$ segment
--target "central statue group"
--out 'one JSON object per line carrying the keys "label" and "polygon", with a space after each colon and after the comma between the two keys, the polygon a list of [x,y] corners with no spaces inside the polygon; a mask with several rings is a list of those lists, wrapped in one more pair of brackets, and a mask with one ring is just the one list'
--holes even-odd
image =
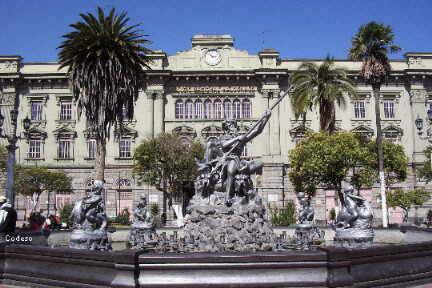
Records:
{"label": "central statue group", "polygon": [[183,230],[186,251],[201,252],[248,251],[272,250],[275,242],[275,238],[263,201],[255,189],[251,178],[251,174],[262,174],[263,163],[242,157],[246,144],[259,135],[266,125],[271,115],[271,108],[245,133],[241,133],[235,119],[225,120],[222,124],[223,134],[216,139],[212,138],[207,143],[203,160],[197,160],[199,174],[194,183],[195,193],[186,210],[185,223]]}
{"label": "central statue group", "polygon": [[207,144],[203,161],[198,161],[198,167],[199,175],[195,182],[195,192],[200,193],[202,197],[208,197],[215,191],[225,191],[226,200],[225,202],[227,206],[231,206],[233,197],[236,196],[243,197],[248,196],[254,193],[253,184],[250,176],[253,174],[262,174],[263,162],[252,160],[246,160],[241,157],[247,143],[260,134],[263,130],[271,115],[271,111],[267,110],[262,118],[246,133],[240,135],[237,120],[225,120],[222,125],[224,134],[218,139],[210,139]]}

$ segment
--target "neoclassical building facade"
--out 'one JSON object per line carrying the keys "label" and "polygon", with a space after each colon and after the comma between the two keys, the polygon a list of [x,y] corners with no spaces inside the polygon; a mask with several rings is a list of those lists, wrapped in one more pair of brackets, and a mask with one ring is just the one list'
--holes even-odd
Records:
{"label": "neoclassical building facade", "polygon": [[[114,128],[113,135],[107,145],[107,164],[106,179],[108,215],[113,216],[125,207],[130,209],[141,195],[146,195],[151,203],[161,203],[162,198],[159,192],[146,184],[138,184],[132,175],[133,149],[144,139],[166,132],[178,133],[185,141],[197,139],[203,142],[222,133],[221,124],[224,118],[238,118],[241,131],[246,131],[277,99],[279,95],[288,89],[290,75],[305,61],[320,63],[323,59],[281,59],[277,50],[265,49],[255,55],[235,47],[233,38],[229,35],[194,35],[191,49],[168,55],[162,51],[154,51],[150,56],[152,60],[151,67],[144,76],[146,85],[135,104],[135,114],[133,119],[126,119],[126,130],[119,136]],[[20,138],[16,155],[17,162],[24,165],[48,166],[53,169],[62,169],[72,176],[74,193],[70,195],[57,194],[43,197],[39,208],[51,211],[84,194],[93,176],[95,143],[86,129],[85,119],[77,119],[75,106],[68,84],[66,69],[59,69],[58,63],[27,63],[19,56],[0,56],[0,96],[1,113],[5,116],[4,133],[10,133],[10,112],[18,96],[18,127],[17,134]],[[382,86],[381,101],[382,129],[384,137],[403,145],[409,159],[409,178],[402,185],[408,187],[424,185],[416,176],[414,168],[425,160],[423,151],[429,144],[426,132],[419,135],[414,122],[419,117],[423,119],[427,130],[426,113],[431,108],[432,84],[432,53],[411,52],[405,54],[405,60],[391,60],[392,71],[386,84]],[[294,199],[293,187],[287,179],[288,153],[303,136],[306,130],[318,130],[319,124],[317,110],[307,113],[306,127],[294,117],[288,96],[274,110],[266,129],[245,148],[244,156],[259,159],[265,163],[264,174],[255,179],[259,191],[270,206],[282,206],[288,199]],[[347,60],[336,60],[336,66],[347,70],[357,86],[358,94],[356,98],[347,98],[345,107],[337,107],[337,129],[352,131],[372,138],[376,132],[374,106],[371,87],[365,83],[359,75],[361,63]],[[318,220],[325,221],[331,208],[335,205],[332,191],[321,191],[313,200]],[[30,200],[21,196],[15,201],[21,219],[28,209]],[[381,218],[374,188],[362,192],[366,197],[370,197],[376,210],[376,219]],[[27,131],[23,130],[22,120],[26,117],[31,118],[31,128]],[[7,145],[6,140],[2,138],[2,144]],[[398,218],[397,212],[391,217]]]}

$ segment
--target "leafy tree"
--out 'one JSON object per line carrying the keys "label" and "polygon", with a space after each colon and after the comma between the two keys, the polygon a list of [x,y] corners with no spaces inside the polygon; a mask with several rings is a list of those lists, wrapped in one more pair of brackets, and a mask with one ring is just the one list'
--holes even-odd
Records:
{"label": "leafy tree", "polygon": [[141,80],[144,67],[148,67],[149,59],[146,54],[152,52],[143,45],[150,43],[138,29],[138,25],[129,25],[129,19],[124,11],[118,15],[113,8],[107,16],[102,9],[98,8],[97,16],[90,13],[80,15],[82,20],[70,25],[74,30],[63,36],[64,40],[59,47],[59,58],[60,68],[67,67],[69,73],[73,96],[77,102],[79,116],[84,108],[88,127],[97,141],[96,166],[96,179],[104,181],[106,146],[106,140],[110,137],[111,126],[119,126],[121,131],[124,108],[129,118],[133,118],[134,108],[134,103],[143,84]]}
{"label": "leafy tree", "polygon": [[[386,188],[397,182],[400,182],[405,180],[407,176],[408,159],[405,153],[403,146],[389,141],[385,140],[381,143],[383,144],[384,160],[384,170]],[[365,144],[368,149],[371,157],[368,158],[368,164],[371,170],[375,171],[377,174],[379,171],[377,156],[377,141],[375,140]]]}
{"label": "leafy tree", "polygon": [[49,193],[51,192],[72,193],[72,179],[62,171],[52,171],[45,167],[27,166],[16,166],[16,172],[14,180],[14,188],[17,193],[27,196],[31,196],[33,201],[31,211],[33,211],[37,205],[41,194],[45,191]]}
{"label": "leafy tree", "polygon": [[432,165],[431,167],[432,162],[431,159],[432,147],[428,147],[424,152],[425,152],[426,159],[423,164],[423,165],[418,168],[417,170],[418,174],[419,177],[423,179],[427,182],[430,182],[432,179]]}
{"label": "leafy tree", "polygon": [[[373,21],[360,27],[357,33],[352,40],[352,46],[349,51],[349,57],[353,60],[358,61],[362,61],[362,68],[360,73],[368,84],[372,86],[375,103],[375,107],[377,134],[377,144],[378,164],[380,184],[380,192],[382,199],[385,199],[384,158],[382,142],[380,107],[380,89],[391,69],[388,54],[399,51],[400,47],[394,44],[394,35],[391,27]],[[382,201],[383,227],[387,228],[387,212],[386,201]]]}
{"label": "leafy tree", "polygon": [[166,202],[168,196],[171,202],[172,198],[180,196],[184,183],[195,180],[197,173],[197,167],[195,159],[197,158],[202,159],[204,152],[204,147],[198,142],[193,141],[188,144],[182,142],[180,137],[174,134],[161,134],[157,137],[143,141],[136,149],[134,155],[134,174],[138,176],[138,181],[148,183],[155,186],[159,191],[163,192],[163,222],[167,211]]}
{"label": "leafy tree", "polygon": [[[289,173],[289,177],[292,183],[294,183],[296,192],[303,191],[313,195],[317,187],[321,185],[339,192],[341,191],[341,183],[355,167],[363,166],[367,160],[368,155],[368,151],[355,135],[350,132],[339,132],[330,135],[326,133],[321,132],[319,133],[311,133],[304,139],[293,149],[289,152],[289,157],[291,165],[291,169]],[[371,181],[369,179],[362,179],[363,182]]]}
{"label": "leafy tree", "polygon": [[422,188],[418,188],[408,191],[399,188],[391,191],[387,194],[387,201],[389,206],[393,208],[398,207],[402,208],[404,211],[404,216],[403,221],[406,222],[408,221],[408,213],[410,208],[414,205],[422,205],[429,200],[430,196],[430,192],[429,192]]}
{"label": "leafy tree", "polygon": [[352,82],[348,77],[344,69],[334,68],[334,60],[328,56],[321,65],[308,62],[302,63],[297,71],[293,73],[292,77],[290,78],[294,88],[291,99],[296,117],[305,113],[307,109],[311,109],[314,106],[318,106],[320,115],[320,130],[332,133],[335,131],[335,123],[336,119],[335,112],[335,102],[340,106],[345,104],[344,93],[351,95],[357,95]]}

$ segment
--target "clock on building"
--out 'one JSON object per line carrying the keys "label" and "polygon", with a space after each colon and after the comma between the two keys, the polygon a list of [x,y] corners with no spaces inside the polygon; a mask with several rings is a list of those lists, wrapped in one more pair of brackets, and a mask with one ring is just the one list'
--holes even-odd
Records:
{"label": "clock on building", "polygon": [[221,56],[219,52],[215,49],[210,49],[212,50],[208,50],[205,55],[205,60],[207,64],[213,66],[219,64],[221,60]]}

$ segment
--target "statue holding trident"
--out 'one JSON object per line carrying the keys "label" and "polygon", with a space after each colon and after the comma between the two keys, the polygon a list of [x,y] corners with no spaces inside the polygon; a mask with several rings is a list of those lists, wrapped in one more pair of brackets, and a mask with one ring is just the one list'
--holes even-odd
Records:
{"label": "statue holding trident", "polygon": [[279,97],[275,102],[253,126],[246,133],[241,134],[235,120],[225,120],[222,125],[224,134],[217,139],[209,140],[206,146],[204,159],[197,162],[199,174],[194,183],[195,187],[195,194],[189,202],[184,220],[183,234],[185,238],[184,251],[191,252],[269,251],[276,247],[275,237],[267,213],[266,207],[258,193],[254,190],[251,174],[258,174],[262,172],[263,164],[258,161],[245,159],[241,157],[246,144],[262,132],[270,117],[272,109],[286,96],[288,92]]}
{"label": "statue holding trident", "polygon": [[222,124],[222,128],[224,133],[217,141],[212,140],[207,143],[204,161],[198,163],[201,174],[199,178],[199,183],[205,187],[198,186],[205,190],[202,196],[211,194],[211,190],[224,190],[226,195],[226,206],[232,205],[231,200],[235,195],[240,196],[244,196],[253,188],[250,179],[250,174],[261,174],[263,163],[254,160],[248,161],[241,159],[242,153],[246,144],[262,132],[270,117],[272,111],[288,93],[288,92],[279,97],[277,101],[272,105],[247,133],[240,135],[236,119],[225,120]]}

